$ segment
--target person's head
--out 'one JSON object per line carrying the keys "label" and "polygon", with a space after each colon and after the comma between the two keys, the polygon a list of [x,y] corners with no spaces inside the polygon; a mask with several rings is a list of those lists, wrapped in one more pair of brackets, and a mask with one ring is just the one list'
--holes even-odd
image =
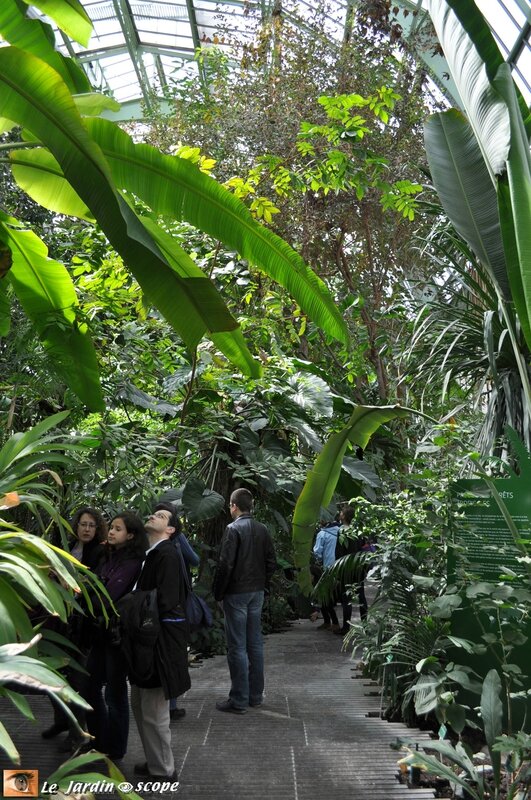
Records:
{"label": "person's head", "polygon": [[355,508],[351,505],[347,505],[342,508],[340,512],[340,519],[343,525],[350,525],[354,517],[355,512]]}
{"label": "person's head", "polygon": [[250,514],[253,506],[253,497],[250,491],[244,488],[240,488],[233,491],[230,497],[230,512],[232,517],[235,518],[243,514]]}
{"label": "person's head", "polygon": [[120,550],[127,548],[128,552],[139,556],[143,556],[148,546],[147,537],[143,522],[135,513],[128,511],[123,511],[112,519],[109,529],[108,538],[108,544],[115,550]]}
{"label": "person's head", "polygon": [[91,543],[100,543],[105,541],[107,537],[107,525],[101,513],[92,507],[88,506],[84,506],[77,511],[72,520],[71,525],[73,531],[78,540],[84,545]]}
{"label": "person's head", "polygon": [[149,537],[150,545],[163,539],[172,539],[180,533],[181,529],[181,525],[176,508],[172,503],[160,503],[155,506],[153,513],[148,518],[145,524],[145,529]]}

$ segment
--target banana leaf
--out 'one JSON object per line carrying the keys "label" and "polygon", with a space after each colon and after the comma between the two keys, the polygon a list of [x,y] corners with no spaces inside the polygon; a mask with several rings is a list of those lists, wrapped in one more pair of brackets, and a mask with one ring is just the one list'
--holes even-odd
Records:
{"label": "banana leaf", "polygon": [[321,507],[325,508],[331,502],[339,477],[345,452],[349,444],[353,444],[364,449],[375,431],[384,423],[396,418],[403,418],[414,412],[409,409],[396,406],[356,406],[348,423],[341,431],[332,435],[324,446],[307,478],[294,510],[292,539],[294,551],[294,563],[298,570],[298,582],[303,593],[309,594],[312,588],[309,566],[312,544],[315,527],[320,515]]}
{"label": "banana leaf", "polygon": [[80,0],[25,0],[25,1],[38,8],[49,17],[54,20],[60,29],[84,46],[87,47],[92,30],[92,23]]}
{"label": "banana leaf", "polygon": [[[75,93],[83,93],[90,92],[91,88],[87,76],[80,66],[72,59],[65,57],[54,48],[54,34],[50,26],[38,19],[30,18],[24,15],[22,3],[12,0],[3,0],[0,4],[0,35],[9,43],[38,57],[47,63],[59,73],[71,91]],[[74,2],[70,10],[71,14],[75,5],[79,9],[82,19],[86,18],[88,25],[83,34],[79,31],[85,44],[90,34],[91,24],[81,6]],[[58,11],[60,4],[68,10],[68,3],[61,0],[56,3]],[[76,37],[72,31],[72,39]]]}
{"label": "banana leaf", "polygon": [[[199,342],[199,331],[227,332],[227,313],[212,314],[200,302],[209,278],[182,278],[168,263],[146,228],[116,188],[101,150],[90,138],[76,109],[70,93],[58,74],[42,61],[13,47],[0,48],[0,113],[22,125],[49,147],[69,182],[97,220],[114,248],[120,253],[142,287],[148,299],[161,311],[168,321],[179,333],[188,347],[193,350]],[[248,369],[249,357],[244,353],[237,364],[242,370]],[[237,328],[237,323],[233,320],[230,328]],[[232,351],[239,351],[237,341]]]}
{"label": "banana leaf", "polygon": [[0,279],[0,337],[4,337],[8,335],[11,327],[10,306],[9,298],[7,293],[8,281]]}
{"label": "banana leaf", "polygon": [[[432,14],[432,8],[439,7],[439,16],[444,5],[450,8],[475,49],[479,58],[483,63],[485,76],[489,81],[493,80],[498,70],[505,62],[504,58],[490,28],[474,0],[442,0],[429,0],[432,5],[429,9],[437,31],[449,39],[447,45],[439,35],[439,40],[445,50],[447,46],[451,50],[454,44],[451,40],[451,33],[436,24]],[[521,93],[517,88],[518,104],[526,126],[527,133],[531,138],[531,111]],[[464,66],[457,56],[452,60],[457,69],[456,74]],[[466,68],[463,75],[458,78],[467,83]],[[461,36],[461,32],[456,31],[456,36]]]}
{"label": "banana leaf", "polygon": [[48,354],[66,383],[92,411],[102,411],[104,403],[100,385],[98,361],[86,324],[81,322],[77,316],[78,302],[72,280],[63,264],[48,258],[47,246],[31,231],[18,229],[13,225],[14,221],[0,212],[0,240],[6,243],[11,250],[13,262],[7,278],[13,287],[26,314],[33,322]]}
{"label": "banana leaf", "polygon": [[527,345],[531,350],[531,233],[529,224],[531,201],[531,172],[529,148],[529,135],[531,131],[531,119],[529,111],[512,79],[509,66],[505,64],[490,30],[473,0],[428,0],[429,11],[452,74],[464,105],[464,109],[493,180],[498,178],[499,210],[509,284]]}
{"label": "banana leaf", "polygon": [[531,216],[531,156],[529,144],[518,104],[514,83],[508,65],[504,64],[499,70],[495,79],[495,84],[506,101],[510,116],[511,130],[511,148],[507,163],[507,175],[502,177],[499,182],[500,214],[504,243],[507,254],[508,273],[514,302],[528,347],[531,352],[531,227],[529,223]]}
{"label": "banana leaf", "polygon": [[452,223],[499,285],[502,297],[510,298],[509,285],[501,232],[496,191],[474,134],[465,117],[458,110],[453,109],[429,117],[425,125],[424,137],[427,157],[433,181],[442,204]]}
{"label": "banana leaf", "polygon": [[[466,113],[492,177],[504,172],[510,146],[510,125],[508,111],[505,103],[491,83],[494,74],[503,60],[486,22],[472,0],[428,0],[428,9]],[[493,71],[489,75],[489,66]]]}
{"label": "banana leaf", "polygon": [[[184,220],[221,241],[286,288],[309,317],[329,335],[345,343],[347,335],[344,321],[325,285],[286,242],[253,218],[246,206],[226,189],[186,159],[164,155],[150,145],[134,143],[128,135],[110,121],[101,119],[85,119],[86,127],[105,155],[116,185],[140,198],[155,212],[173,219]],[[20,186],[35,200],[50,209],[68,214],[79,214],[89,219],[89,210],[80,208],[73,183],[70,189],[61,184],[62,172],[46,152],[40,150],[30,155],[20,151],[11,154],[14,175]]]}

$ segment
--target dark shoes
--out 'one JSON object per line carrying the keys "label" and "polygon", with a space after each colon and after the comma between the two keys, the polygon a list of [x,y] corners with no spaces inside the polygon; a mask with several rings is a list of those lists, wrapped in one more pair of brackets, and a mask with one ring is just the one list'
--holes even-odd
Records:
{"label": "dark shoes", "polygon": [[234,706],[230,700],[216,702],[216,709],[220,711],[225,712],[241,715],[247,713],[247,709]]}
{"label": "dark shoes", "polygon": [[173,720],[178,720],[184,718],[186,714],[186,709],[182,708],[177,708],[173,709],[170,709],[170,720],[175,721]]}
{"label": "dark shoes", "polygon": [[64,723],[59,723],[55,722],[50,727],[46,729],[41,732],[41,737],[44,739],[51,739],[68,730],[68,725]]}
{"label": "dark shoes", "polygon": [[134,773],[139,776],[146,777],[153,779],[164,780],[176,780],[177,776],[176,771],[169,775],[158,775],[151,773],[148,768],[147,762],[142,762],[134,765]]}
{"label": "dark shoes", "polygon": [[256,708],[262,706],[263,702],[262,700],[258,700],[260,701],[249,702],[249,706],[252,707]]}
{"label": "dark shoes", "polygon": [[346,626],[348,627],[342,627],[335,630],[334,631],[335,634],[339,635],[344,636],[349,632],[350,628],[350,626]]}
{"label": "dark shoes", "polygon": [[80,754],[96,747],[92,738],[73,737],[69,734],[58,746],[58,751],[63,753]]}

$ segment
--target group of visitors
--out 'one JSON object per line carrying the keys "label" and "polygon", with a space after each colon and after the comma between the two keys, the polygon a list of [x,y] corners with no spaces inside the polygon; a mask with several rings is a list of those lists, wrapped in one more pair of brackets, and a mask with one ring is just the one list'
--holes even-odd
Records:
{"label": "group of visitors", "polygon": [[[355,513],[355,506],[347,505],[341,508],[338,518],[330,521],[320,520],[321,527],[317,534],[313,549],[313,555],[315,560],[314,577],[318,579],[324,570],[334,565],[337,561],[345,556],[373,550],[374,546],[361,531],[354,531],[352,525]],[[344,579],[338,580],[331,592],[328,601],[321,606],[323,622],[319,627],[324,630],[329,630],[342,636],[348,633],[352,616],[352,601],[351,592],[355,591],[358,599],[360,619],[364,621],[367,616],[368,608],[364,582],[366,567],[360,563],[357,579],[351,587]],[[342,607],[342,623],[340,626],[335,607],[339,601]],[[312,619],[317,619],[317,612],[313,612]]]}
{"label": "group of visitors", "polygon": [[[177,707],[177,699],[191,687],[188,665],[189,624],[186,615],[186,601],[191,581],[185,572],[200,561],[181,529],[181,523],[173,503],[159,503],[145,522],[129,510],[119,513],[107,525],[99,510],[87,506],[79,510],[71,523],[76,539],[70,552],[101,580],[121,619],[100,593],[91,597],[91,613],[74,612],[66,632],[78,651],[77,659],[85,671],[69,667],[67,679],[92,708],[83,715],[76,706],[72,708],[85,735],[83,740],[60,706],[54,706],[54,724],[41,733],[47,739],[69,730],[63,749],[77,752],[84,747],[97,749],[116,761],[123,758],[127,750],[129,727],[128,678],[131,685],[130,702],[146,759],[134,767],[135,774],[146,777],[172,779],[176,774],[171,742],[171,721],[185,717],[185,710]],[[228,698],[215,704],[219,711],[242,714],[264,702],[264,668],[261,612],[265,593],[277,564],[269,530],[251,516],[253,497],[247,489],[237,489],[231,494],[229,510],[233,521],[227,526],[221,544],[212,593],[223,609],[231,687]]]}

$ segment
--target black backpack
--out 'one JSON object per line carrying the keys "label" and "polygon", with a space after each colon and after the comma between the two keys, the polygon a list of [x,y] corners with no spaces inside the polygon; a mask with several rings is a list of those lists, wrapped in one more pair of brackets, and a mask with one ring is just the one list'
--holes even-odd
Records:
{"label": "black backpack", "polygon": [[156,674],[155,653],[155,647],[160,631],[160,623],[157,602],[157,590],[139,590],[128,593],[115,604],[120,615],[120,626],[121,644],[128,668],[128,673],[131,683],[139,686],[148,681]]}

